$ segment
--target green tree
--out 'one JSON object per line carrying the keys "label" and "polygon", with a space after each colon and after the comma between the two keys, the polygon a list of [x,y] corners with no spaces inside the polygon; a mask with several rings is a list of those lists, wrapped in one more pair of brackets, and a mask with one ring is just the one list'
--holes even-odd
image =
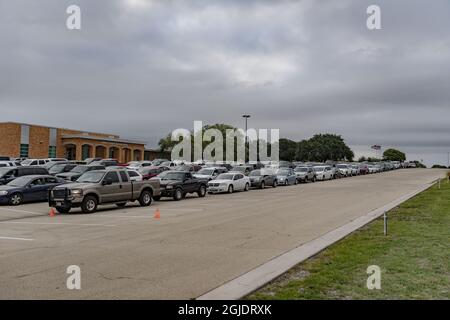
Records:
{"label": "green tree", "polygon": [[291,161],[295,159],[296,159],[298,148],[298,143],[292,140],[283,138],[279,138],[279,156],[280,160]]}
{"label": "green tree", "polygon": [[402,152],[398,150],[394,149],[391,148],[384,151],[383,155],[383,159],[385,160],[392,161],[400,161],[402,162],[406,160],[406,158],[405,153]]}

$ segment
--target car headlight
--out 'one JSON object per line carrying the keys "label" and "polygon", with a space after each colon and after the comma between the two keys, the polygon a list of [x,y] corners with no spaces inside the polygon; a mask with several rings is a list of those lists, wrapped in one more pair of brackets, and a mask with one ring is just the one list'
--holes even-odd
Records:
{"label": "car headlight", "polygon": [[173,189],[173,186],[172,185],[168,185],[167,184],[166,189]]}
{"label": "car headlight", "polygon": [[0,196],[4,196],[8,194],[8,191],[0,191]]}
{"label": "car headlight", "polygon": [[73,189],[75,190],[71,190],[71,195],[76,196],[81,196],[83,195],[83,191],[80,189]]}

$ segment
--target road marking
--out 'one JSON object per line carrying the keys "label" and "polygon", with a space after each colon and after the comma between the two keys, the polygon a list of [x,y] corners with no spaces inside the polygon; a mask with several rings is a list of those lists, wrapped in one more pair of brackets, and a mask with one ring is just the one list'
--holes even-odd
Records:
{"label": "road marking", "polygon": [[28,211],[16,209],[13,209],[0,207],[0,211],[3,210],[5,210],[15,212],[19,212],[31,214],[36,215],[46,215],[42,213],[39,213]]}
{"label": "road marking", "polygon": [[0,239],[10,240],[14,240],[29,241],[34,241],[34,239],[25,238],[9,237],[0,237]]}
{"label": "road marking", "polygon": [[29,222],[24,222],[2,221],[0,224],[22,224],[41,225],[58,225],[85,226],[95,226],[112,227],[116,227],[116,225],[96,224],[89,224],[69,223],[59,223],[55,222],[53,223],[49,223]]}

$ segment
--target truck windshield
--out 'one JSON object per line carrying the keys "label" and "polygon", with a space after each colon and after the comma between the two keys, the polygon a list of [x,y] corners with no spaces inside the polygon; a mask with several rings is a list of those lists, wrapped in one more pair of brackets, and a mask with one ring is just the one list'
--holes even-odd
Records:
{"label": "truck windshield", "polygon": [[100,182],[104,174],[104,172],[98,172],[93,171],[85,173],[77,180],[77,182],[88,183],[96,183]]}

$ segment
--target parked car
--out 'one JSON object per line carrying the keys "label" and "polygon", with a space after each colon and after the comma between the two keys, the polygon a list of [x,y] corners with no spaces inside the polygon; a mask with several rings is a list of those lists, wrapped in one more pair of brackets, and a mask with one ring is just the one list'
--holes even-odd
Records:
{"label": "parked car", "polygon": [[313,167],[307,166],[299,166],[294,169],[294,172],[296,176],[298,182],[309,182],[307,181],[315,182],[316,180],[316,175]]}
{"label": "parked car", "polygon": [[21,162],[22,167],[23,166],[44,166],[48,161],[47,161],[43,159],[27,159]]}
{"label": "parked car", "polygon": [[177,171],[168,171],[159,179],[151,179],[150,181],[160,180],[161,194],[153,198],[156,200],[160,200],[161,197],[170,197],[177,201],[180,200],[190,193],[196,193],[200,197],[205,197],[207,190],[207,180],[203,179],[199,179],[194,177],[191,172]]}
{"label": "parked car", "polygon": [[68,213],[72,208],[81,207],[81,210],[86,213],[94,213],[97,209],[98,205],[107,204],[115,204],[119,207],[123,207],[129,202],[138,201],[141,206],[149,206],[152,201],[152,197],[158,197],[160,193],[159,181],[152,181],[132,182],[129,176],[127,170],[96,170],[86,172],[79,178],[77,182],[55,187],[50,193],[49,202],[50,207],[54,207],[59,213]]}
{"label": "parked car", "polygon": [[250,172],[249,176],[251,187],[256,187],[262,189],[263,189],[267,186],[269,186],[276,187],[278,183],[277,177],[273,171],[269,169],[261,168],[263,169],[252,170],[254,171]]}
{"label": "parked car", "polygon": [[248,176],[253,169],[252,166],[243,165],[241,166],[234,166],[230,171],[234,172],[238,172],[243,173],[243,174]]}
{"label": "parked car", "polygon": [[10,161],[0,161],[0,167],[14,167],[17,165],[14,162]]}
{"label": "parked car", "polygon": [[49,174],[47,170],[47,169],[41,167],[33,166],[21,166],[17,167],[6,167],[0,168],[0,185],[3,185],[8,183],[19,177],[31,175],[47,175]]}
{"label": "parked car", "polygon": [[219,174],[224,173],[228,171],[225,167],[206,167],[193,174],[194,177],[201,179],[205,179],[209,181],[215,179]]}
{"label": "parked car", "polygon": [[235,191],[248,191],[250,187],[251,181],[250,183],[250,178],[246,176],[242,173],[236,172],[228,172],[221,174],[215,179],[208,182],[208,192],[211,193],[225,193],[223,192],[232,193]]}
{"label": "parked car", "polygon": [[87,158],[84,160],[87,165],[91,164],[91,163],[100,161],[103,159],[101,158]]}
{"label": "parked car", "polygon": [[51,167],[48,171],[50,175],[55,175],[64,173],[69,172],[77,166],[77,164],[73,163],[66,163],[62,162],[64,163],[59,163]]}
{"label": "parked car", "polygon": [[351,175],[354,176],[360,175],[360,168],[358,164],[353,164],[349,165],[349,166],[351,170]]}
{"label": "parked car", "polygon": [[144,180],[148,180],[159,175],[159,174],[163,172],[163,169],[159,167],[150,166],[148,167],[141,167],[143,168],[139,169],[139,172],[142,176]]}
{"label": "parked car", "polygon": [[345,164],[337,164],[336,168],[338,169],[342,176],[347,177],[351,176],[351,169],[349,165]]}
{"label": "parked car", "polygon": [[80,177],[86,172],[96,170],[102,170],[106,168],[102,165],[90,164],[92,165],[78,165],[68,172],[55,175],[59,178],[61,178],[68,181],[75,181]]}
{"label": "parked car", "polygon": [[137,171],[133,170],[127,170],[128,173],[131,180],[131,181],[138,182],[142,181],[144,180],[142,175]]}
{"label": "parked car", "polygon": [[163,166],[168,167],[171,169],[173,169],[178,166],[177,165],[175,162],[169,161],[165,161],[161,163],[160,162],[159,166]]}
{"label": "parked car", "polygon": [[11,161],[11,158],[6,156],[0,156],[0,161]]}
{"label": "parked car", "polygon": [[167,159],[154,159],[152,162],[153,166],[158,166],[162,164],[164,162],[171,161]]}
{"label": "parked car", "polygon": [[331,166],[316,166],[315,165],[314,170],[316,174],[316,179],[319,180],[329,180],[333,179],[333,175],[332,168]]}
{"label": "parked car", "polygon": [[27,176],[22,176],[0,187],[0,204],[7,204],[16,206],[26,202],[41,201],[48,201],[48,192],[54,187],[65,183],[65,181],[61,179],[48,175],[29,175]]}
{"label": "parked car", "polygon": [[103,159],[98,161],[92,162],[91,161],[90,165],[102,166],[106,167],[113,166],[118,166],[119,164],[117,160],[113,159]]}
{"label": "parked car", "polygon": [[150,161],[134,161],[127,163],[125,166],[129,169],[134,170],[138,170],[144,167],[147,167],[152,166],[152,162]]}
{"label": "parked car", "polygon": [[371,173],[369,172],[369,168],[367,164],[360,164],[358,165],[360,174],[364,174],[363,175]]}
{"label": "parked car", "polygon": [[278,185],[285,185],[285,186],[297,184],[297,179],[296,174],[295,174],[293,169],[288,167],[282,167],[276,170],[277,182],[278,180]]}
{"label": "parked car", "polygon": [[202,170],[202,166],[195,164],[181,164],[183,165],[179,165],[174,168],[173,169],[173,170],[178,171],[188,171],[192,173],[198,172],[201,168]]}

